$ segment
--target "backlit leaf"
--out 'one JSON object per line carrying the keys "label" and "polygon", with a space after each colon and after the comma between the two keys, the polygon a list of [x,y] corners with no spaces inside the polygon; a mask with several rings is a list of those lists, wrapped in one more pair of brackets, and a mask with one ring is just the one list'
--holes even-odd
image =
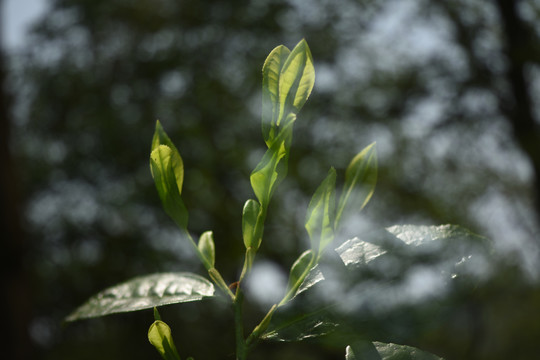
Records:
{"label": "backlit leaf", "polygon": [[310,238],[313,250],[318,258],[326,246],[333,240],[334,233],[335,199],[335,191],[336,173],[334,168],[331,168],[326,178],[317,189],[310,202],[307,210],[305,226]]}
{"label": "backlit leaf", "polygon": [[345,183],[339,200],[336,218],[336,228],[338,228],[343,215],[345,212],[362,210],[368,202],[373,194],[377,179],[377,159],[375,143],[372,143],[355,156],[348,166],[345,175]]}
{"label": "backlit leaf", "polygon": [[280,108],[277,123],[279,127],[281,119],[285,118],[289,112],[298,113],[308,98],[314,85],[315,77],[315,72],[311,52],[304,38],[294,48],[287,58],[281,70],[279,81],[279,98]]}
{"label": "backlit leaf", "polygon": [[242,230],[244,243],[246,248],[253,247],[254,249],[258,249],[260,242],[261,234],[256,234],[257,228],[257,223],[261,209],[260,204],[256,200],[250,199],[246,201],[243,209],[242,222]]}
{"label": "backlit leaf", "polygon": [[171,217],[180,228],[187,230],[188,217],[188,213],[182,200],[181,195],[181,189],[177,186],[182,185],[178,178],[183,178],[183,169],[177,167],[180,162],[181,164],[180,155],[166,145],[159,145],[151,152],[150,160],[151,172],[159,195],[166,213]]}
{"label": "backlit leaf", "polygon": [[156,125],[154,135],[152,141],[152,146],[151,151],[153,151],[160,145],[164,145],[168,146],[171,150],[173,155],[172,158],[172,166],[177,184],[178,189],[181,195],[183,185],[184,169],[183,162],[178,150],[174,144],[170,139],[163,128],[160,122],[156,120]]}
{"label": "backlit leaf", "polygon": [[201,235],[197,246],[199,251],[202,256],[204,265],[207,270],[214,267],[215,263],[215,246],[213,238],[213,231],[206,231]]}
{"label": "backlit leaf", "polygon": [[153,345],[164,360],[180,360],[180,357],[175,346],[174,342],[172,338],[171,331],[170,327],[164,322],[160,320],[157,320],[153,323],[152,323],[148,331],[148,338],[149,342]]}
{"label": "backlit leaf", "polygon": [[279,113],[279,83],[280,73],[285,61],[290,53],[289,49],[282,45],[280,45],[273,50],[268,56],[263,66],[262,72],[263,74],[262,101],[262,127],[264,140],[269,147],[276,134],[276,126]]}

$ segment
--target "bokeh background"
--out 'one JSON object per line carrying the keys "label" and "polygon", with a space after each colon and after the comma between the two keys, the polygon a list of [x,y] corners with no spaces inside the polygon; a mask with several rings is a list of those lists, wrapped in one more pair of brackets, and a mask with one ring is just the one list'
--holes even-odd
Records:
{"label": "bokeh background", "polygon": [[[260,127],[261,65],[269,52],[280,43],[291,48],[305,37],[315,60],[316,87],[296,122],[288,176],[273,198],[262,246],[248,292],[253,298],[246,311],[249,328],[282,293],[289,265],[308,245],[303,222],[309,198],[332,165],[341,177],[352,156],[375,140],[379,158],[379,178],[375,194],[367,208],[347,225],[350,236],[394,224],[460,224],[493,240],[494,250],[518,266],[524,280],[535,284],[539,274],[540,104],[540,0],[408,0],[274,0],[202,1],[178,0],[49,0],[44,5],[21,43],[3,42],[1,111],[3,260],[4,317],[11,336],[3,349],[9,359],[158,359],[145,336],[153,317],[151,310],[67,324],[62,321],[75,307],[103,288],[146,273],[168,271],[204,271],[161,207],[147,164],[155,120],[159,119],[180,151],[185,163],[184,200],[190,213],[190,231],[197,235],[213,229],[217,248],[217,266],[229,283],[237,278],[242,262],[241,211],[244,201],[253,196],[248,177],[265,150]],[[204,359],[233,359],[234,343],[230,310],[216,302],[165,306],[161,314],[171,325],[181,355]],[[253,355],[254,359],[340,359],[345,350],[327,342],[317,346],[309,342],[298,344],[264,344]],[[4,11],[16,0],[3,1],[3,25],[33,8]]]}

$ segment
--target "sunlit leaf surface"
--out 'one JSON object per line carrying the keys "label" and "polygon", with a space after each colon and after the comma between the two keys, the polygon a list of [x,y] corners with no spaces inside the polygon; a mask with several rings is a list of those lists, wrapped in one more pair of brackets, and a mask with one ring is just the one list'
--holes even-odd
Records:
{"label": "sunlit leaf surface", "polygon": [[213,284],[198,274],[185,273],[159,273],[135,278],[123,283],[109,288],[95,295],[66,318],[66,321],[73,321],[79,319],[103,316],[114,313],[128,312],[150,308],[157,306],[202,300],[207,297],[212,297],[215,290]]}

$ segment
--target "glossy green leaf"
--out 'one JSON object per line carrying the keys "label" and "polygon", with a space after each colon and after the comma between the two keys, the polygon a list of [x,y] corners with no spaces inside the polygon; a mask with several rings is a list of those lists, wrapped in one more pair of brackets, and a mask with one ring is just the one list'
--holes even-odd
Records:
{"label": "glossy green leaf", "polygon": [[173,155],[171,160],[172,162],[172,166],[177,184],[178,189],[181,194],[183,186],[184,169],[183,162],[178,150],[166,133],[159,121],[156,121],[156,125],[154,135],[152,141],[152,146],[151,151],[154,151],[160,145],[165,145],[169,147],[172,151]]}
{"label": "glossy green leaf", "polygon": [[181,172],[176,166],[179,156],[168,145],[158,145],[152,152],[150,158],[151,171],[156,187],[166,213],[171,217],[180,228],[187,230],[188,218],[188,213],[182,200],[181,195],[181,189],[177,186],[182,183],[178,181],[179,176],[179,172],[183,173],[183,169]]}
{"label": "glossy green leaf", "polygon": [[344,213],[351,211],[359,211],[363,209],[373,195],[377,179],[377,157],[375,143],[372,143],[355,156],[348,166],[345,175],[345,183],[339,200],[336,218],[336,229],[337,229]]}
{"label": "glossy green leaf", "polygon": [[304,38],[294,48],[287,58],[281,70],[279,81],[279,100],[280,108],[277,123],[279,127],[281,119],[285,119],[289,112],[298,113],[307,100],[313,88],[315,79],[315,72],[311,52]]}
{"label": "glossy green leaf", "polygon": [[205,278],[192,273],[182,272],[178,273],[161,273],[138,277],[107,289],[95,295],[66,318],[66,321],[73,321],[79,319],[97,317],[115,313],[128,312],[156,307],[163,305],[196,301],[213,296],[215,291],[213,284]]}
{"label": "glossy green leaf", "polygon": [[215,246],[213,236],[213,231],[207,231],[201,235],[197,246],[199,251],[202,256],[204,266],[207,270],[215,266]]}
{"label": "glossy green leaf", "polygon": [[242,229],[243,239],[246,249],[250,247],[256,249],[260,246],[261,236],[260,231],[257,226],[258,219],[261,211],[260,204],[256,200],[250,199],[246,201],[243,209],[242,220]]}
{"label": "glossy green leaf", "polygon": [[170,327],[164,322],[160,320],[157,320],[153,323],[152,323],[148,331],[148,338],[149,342],[153,345],[164,360],[180,360],[180,357],[175,346],[174,342],[172,338],[171,331]]}
{"label": "glossy green leaf", "polygon": [[290,53],[289,49],[282,45],[280,45],[271,52],[264,63],[262,71],[263,75],[262,98],[262,127],[264,140],[269,147],[276,134],[277,124],[280,106],[279,105],[279,80],[282,67]]}
{"label": "glossy green leaf", "polygon": [[327,245],[333,240],[334,236],[335,198],[335,192],[336,172],[334,168],[330,168],[327,176],[315,192],[308,206],[305,227],[309,235],[314,252],[318,259]]}
{"label": "glossy green leaf", "polygon": [[292,138],[292,131],[294,120],[287,125],[274,141],[252,173],[250,177],[250,181],[253,189],[262,207],[266,208],[276,188],[279,184],[286,176],[288,168],[288,161],[290,145]]}

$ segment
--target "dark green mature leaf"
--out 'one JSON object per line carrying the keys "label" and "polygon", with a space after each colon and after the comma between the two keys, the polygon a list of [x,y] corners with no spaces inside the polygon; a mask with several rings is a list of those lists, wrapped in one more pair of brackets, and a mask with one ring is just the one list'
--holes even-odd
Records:
{"label": "dark green mature leaf", "polygon": [[265,154],[262,159],[253,171],[250,177],[250,181],[253,189],[261,205],[265,208],[267,207],[271,197],[277,186],[286,176],[287,172],[289,151],[292,138],[292,128],[294,121],[293,119],[279,134]]}
{"label": "dark green mature leaf", "polygon": [[187,230],[188,218],[188,213],[182,200],[181,195],[181,188],[183,176],[183,167],[180,167],[181,161],[180,155],[167,145],[159,145],[151,152],[150,161],[151,172],[159,195],[166,213],[171,217],[180,228]]}
{"label": "dark green mature leaf", "polygon": [[215,246],[213,236],[213,231],[206,231],[201,235],[197,246],[199,251],[202,256],[204,266],[208,270],[214,267],[215,263]]}
{"label": "dark green mature leaf", "polygon": [[115,313],[128,312],[150,308],[163,305],[195,301],[214,296],[215,290],[213,284],[203,277],[192,273],[181,272],[179,273],[161,273],[138,277],[121,284],[111,287],[95,295],[66,318],[66,321],[73,321],[78,319],[102,316]]}
{"label": "dark green mature leaf", "polygon": [[333,240],[334,236],[335,199],[335,191],[336,173],[334,168],[330,168],[327,176],[315,192],[308,206],[305,226],[310,238],[313,249],[318,259],[326,246]]}
{"label": "dark green mature leaf", "polygon": [[374,191],[377,179],[377,159],[375,143],[372,143],[355,156],[348,166],[345,175],[345,183],[339,201],[336,218],[336,229],[337,229],[344,213],[350,211],[361,211],[369,201]]}
{"label": "dark green mature leaf", "polygon": [[257,250],[260,244],[260,240],[261,234],[257,234],[257,222],[260,214],[261,208],[259,203],[256,200],[250,199],[246,201],[243,209],[242,220],[242,229],[243,239],[246,249],[252,247]]}
{"label": "dark green mature leaf", "polygon": [[170,327],[164,322],[160,320],[157,320],[153,323],[152,323],[148,331],[148,336],[149,342],[153,345],[164,360],[180,360],[180,357],[177,351],[176,347],[172,338],[171,331]]}
{"label": "dark green mature leaf", "polygon": [[285,61],[290,53],[289,49],[282,45],[280,45],[271,52],[264,63],[262,71],[263,75],[262,100],[262,124],[263,136],[266,143],[270,147],[276,135],[276,127],[278,119],[280,105],[279,104],[279,82],[281,70]]}

